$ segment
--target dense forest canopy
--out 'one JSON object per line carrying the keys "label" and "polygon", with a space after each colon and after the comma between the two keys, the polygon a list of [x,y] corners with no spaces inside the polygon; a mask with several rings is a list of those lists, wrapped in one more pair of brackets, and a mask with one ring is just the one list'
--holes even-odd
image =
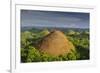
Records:
{"label": "dense forest canopy", "polygon": [[50,33],[52,29],[47,28],[41,29],[31,28],[33,29],[29,29],[27,30],[23,29],[21,32],[21,61],[22,63],[29,62],[43,62],[58,61],[62,61],[77,60],[88,60],[89,58],[89,30],[87,29],[71,29],[69,30],[65,29],[61,30],[63,29],[58,29],[61,31],[65,34],[69,41],[71,41],[75,47],[75,50],[71,50],[71,52],[63,55],[55,56],[50,55],[46,53],[40,52],[38,47],[37,49],[38,42],[42,39],[42,38]]}

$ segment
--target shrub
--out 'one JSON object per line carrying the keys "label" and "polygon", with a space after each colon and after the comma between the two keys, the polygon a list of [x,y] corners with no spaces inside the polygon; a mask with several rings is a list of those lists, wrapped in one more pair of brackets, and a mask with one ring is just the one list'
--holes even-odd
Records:
{"label": "shrub", "polygon": [[27,62],[37,62],[41,61],[41,57],[39,51],[33,47],[29,46],[27,57]]}

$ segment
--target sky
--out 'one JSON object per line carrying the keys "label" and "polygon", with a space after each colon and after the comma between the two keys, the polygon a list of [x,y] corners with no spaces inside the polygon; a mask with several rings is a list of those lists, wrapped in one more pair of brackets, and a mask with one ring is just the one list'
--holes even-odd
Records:
{"label": "sky", "polygon": [[51,11],[46,11],[32,10],[21,10],[21,27],[55,27],[70,28],[89,28],[89,13],[80,13],[76,12],[78,13],[74,12],[65,12]]}

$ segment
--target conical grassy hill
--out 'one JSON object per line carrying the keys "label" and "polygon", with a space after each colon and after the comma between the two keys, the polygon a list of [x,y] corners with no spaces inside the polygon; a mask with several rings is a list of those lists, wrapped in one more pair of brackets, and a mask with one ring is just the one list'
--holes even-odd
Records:
{"label": "conical grassy hill", "polygon": [[63,55],[67,53],[70,53],[73,48],[74,50],[74,45],[70,42],[64,34],[64,33],[58,30],[55,30],[49,33],[49,34],[42,38],[42,40],[38,43],[38,47],[41,52],[46,53],[50,55],[56,56]]}

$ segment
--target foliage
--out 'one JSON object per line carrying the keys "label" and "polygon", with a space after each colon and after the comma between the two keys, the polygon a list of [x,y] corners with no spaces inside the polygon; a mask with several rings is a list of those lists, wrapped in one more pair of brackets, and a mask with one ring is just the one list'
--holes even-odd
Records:
{"label": "foliage", "polygon": [[77,56],[76,56],[74,51],[70,53],[64,55],[56,56],[52,56],[45,53],[42,53],[40,52],[35,48],[31,46],[31,47],[28,48],[27,53],[25,53],[25,49],[22,49],[21,52],[22,56],[21,54],[21,61],[24,62],[41,62],[54,61],[63,61],[72,60],[76,60],[77,58]]}
{"label": "foliage", "polygon": [[40,41],[42,37],[46,36],[48,33],[49,35],[49,33],[48,29],[44,29],[43,31],[35,31],[37,32],[25,31],[21,32],[21,62],[42,62],[57,61],[61,61],[76,60],[82,60],[89,59],[89,33],[90,32],[86,31],[81,32],[72,30],[70,31],[64,32],[65,34],[68,38],[74,45],[75,46],[75,50],[73,50],[69,53],[64,55],[56,56],[52,56],[45,53],[43,53],[38,50],[38,49],[40,49],[35,47],[38,42],[39,41]]}

